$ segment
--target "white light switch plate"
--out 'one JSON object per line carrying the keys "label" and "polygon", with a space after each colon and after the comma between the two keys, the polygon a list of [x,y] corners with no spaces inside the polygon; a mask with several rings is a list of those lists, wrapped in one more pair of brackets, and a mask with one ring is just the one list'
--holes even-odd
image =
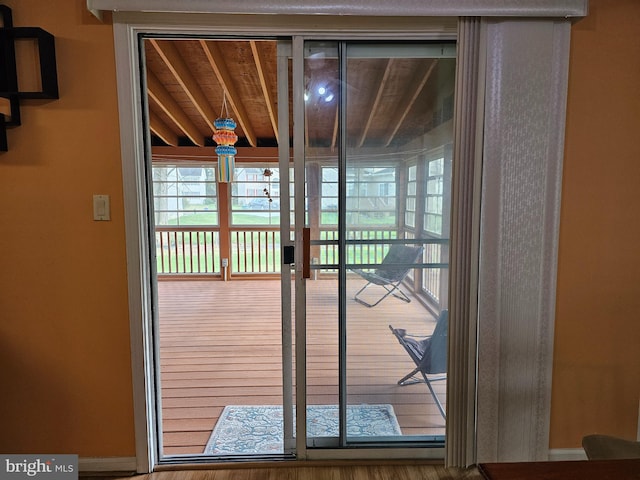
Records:
{"label": "white light switch plate", "polygon": [[94,220],[99,221],[106,221],[110,220],[110,199],[109,195],[93,195],[93,206]]}

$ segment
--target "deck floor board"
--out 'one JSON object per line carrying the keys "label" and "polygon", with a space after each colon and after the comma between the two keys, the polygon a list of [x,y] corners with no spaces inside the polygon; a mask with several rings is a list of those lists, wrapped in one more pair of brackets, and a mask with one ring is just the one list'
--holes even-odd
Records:
{"label": "deck floor board", "polygon": [[[170,280],[158,283],[159,333],[164,455],[198,454],[202,452],[224,406],[233,404],[256,405],[276,405],[282,403],[281,312],[280,282],[272,280],[234,280],[227,282],[199,280],[186,281]],[[349,280],[347,310],[347,387],[349,403],[391,403],[404,435],[444,435],[444,421],[425,385],[397,386],[396,381],[414,368],[412,362],[388,329],[389,324],[427,336],[436,325],[433,316],[417,301],[406,303],[390,297],[374,308],[366,308],[351,299],[361,283]],[[337,321],[338,301],[337,282],[332,280],[307,281],[307,396],[310,404],[338,404],[338,330]],[[441,400],[445,400],[446,382],[436,382],[435,386]]]}

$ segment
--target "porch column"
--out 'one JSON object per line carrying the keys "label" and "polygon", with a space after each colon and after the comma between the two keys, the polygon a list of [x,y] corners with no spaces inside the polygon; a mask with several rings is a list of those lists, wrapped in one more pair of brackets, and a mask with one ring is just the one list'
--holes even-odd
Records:
{"label": "porch column", "polygon": [[[221,264],[223,258],[227,258],[229,263],[227,269],[221,268],[221,276],[222,280],[229,280],[231,277],[232,264],[231,257],[231,241],[230,237],[231,233],[230,226],[231,219],[230,210],[230,183],[218,183],[219,221],[220,232],[219,233],[219,250]],[[225,276],[225,269],[226,271],[226,279]]]}

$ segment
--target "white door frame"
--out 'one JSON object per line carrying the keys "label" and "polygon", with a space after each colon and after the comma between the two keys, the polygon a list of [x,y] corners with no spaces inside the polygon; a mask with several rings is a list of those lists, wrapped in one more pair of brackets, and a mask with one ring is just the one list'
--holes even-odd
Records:
{"label": "white door frame", "polygon": [[[99,14],[103,10],[114,11],[113,20],[120,116],[132,353],[137,465],[140,473],[151,471],[157,464],[151,335],[153,292],[148,280],[152,273],[148,223],[146,216],[145,137],[142,128],[144,115],[139,83],[137,35],[142,32],[206,34],[279,34],[314,33],[316,37],[343,38],[348,15],[364,15],[352,20],[352,37],[403,38],[442,31],[422,17],[431,15],[504,17],[481,22],[480,80],[477,101],[487,108],[481,111],[472,151],[482,144],[482,210],[480,214],[479,244],[473,247],[478,258],[478,289],[482,302],[470,297],[472,317],[458,318],[451,312],[451,323],[478,335],[479,385],[477,392],[477,432],[469,432],[464,424],[455,429],[474,444],[477,435],[481,447],[476,456],[474,447],[455,460],[456,464],[498,460],[533,460],[547,457],[548,441],[559,212],[570,28],[570,18],[587,14],[587,0],[464,0],[453,4],[447,0],[426,0],[422,2],[371,0],[364,9],[358,0],[343,1],[341,6],[326,6],[322,1],[302,2],[283,0],[267,3],[255,0],[241,2],[198,0],[179,2],[172,0],[87,0],[87,7]],[[466,414],[475,402],[475,372],[467,372],[461,383],[466,385],[466,399],[458,406]],[[461,358],[450,358],[450,378],[454,381],[458,364],[469,365],[468,351]],[[517,400],[512,394],[514,385],[523,383],[530,387]],[[518,270],[521,251],[526,251],[526,272]],[[530,138],[533,131],[537,140],[524,151],[521,144]],[[523,198],[534,208],[525,211],[517,207]],[[526,93],[529,103],[512,101],[519,95]],[[524,26],[529,43],[519,41]],[[319,13],[327,14],[311,18],[300,14]],[[534,116],[530,115],[531,104],[536,106]],[[199,12],[196,16],[176,12]],[[261,13],[278,13],[284,16],[265,15]],[[531,355],[517,356],[525,350]],[[550,72],[541,78],[539,71]]]}

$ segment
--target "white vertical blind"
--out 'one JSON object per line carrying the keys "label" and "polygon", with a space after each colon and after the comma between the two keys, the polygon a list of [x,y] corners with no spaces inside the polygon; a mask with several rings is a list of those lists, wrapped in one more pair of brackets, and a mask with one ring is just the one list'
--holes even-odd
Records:
{"label": "white vertical blind", "polygon": [[486,22],[486,77],[479,288],[477,447],[478,461],[524,461],[548,459],[552,359],[558,238],[570,27],[569,21],[508,20],[493,19]]}
{"label": "white vertical blind", "polygon": [[476,135],[482,125],[482,97],[479,90],[480,66],[480,35],[481,19],[477,17],[463,17],[459,19],[458,40],[458,60],[456,76],[455,134],[454,157],[452,178],[451,249],[449,302],[449,359],[447,393],[446,463],[450,466],[469,465],[475,463],[475,380],[477,297],[477,285],[479,218],[478,211],[480,187],[479,182],[482,165],[481,147],[482,135]]}

